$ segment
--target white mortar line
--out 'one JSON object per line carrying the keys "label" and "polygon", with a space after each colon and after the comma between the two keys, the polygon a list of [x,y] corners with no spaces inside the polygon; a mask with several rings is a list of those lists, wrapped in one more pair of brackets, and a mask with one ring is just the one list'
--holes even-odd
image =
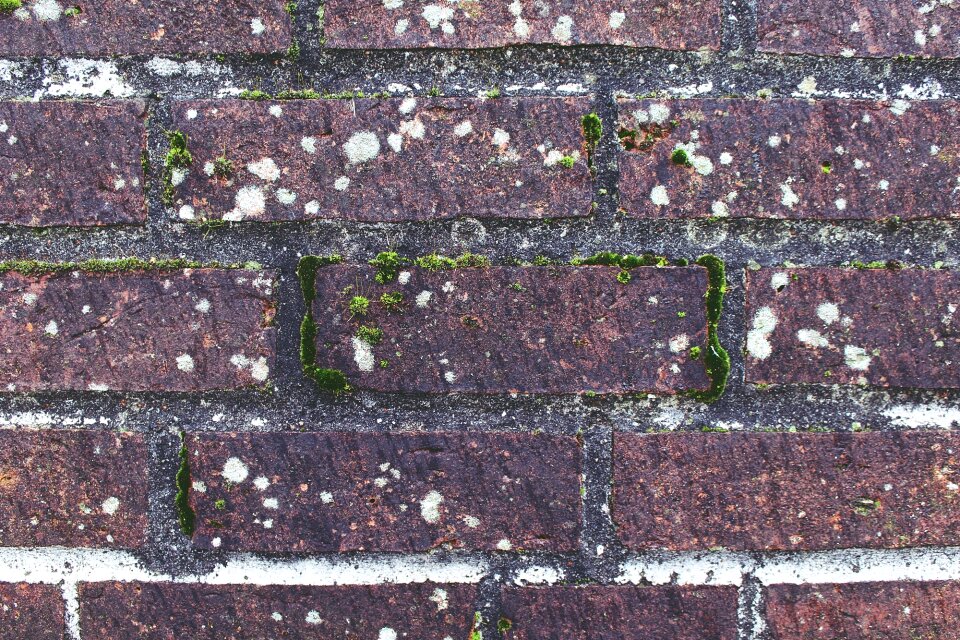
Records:
{"label": "white mortar line", "polygon": [[77,583],[72,581],[65,581],[62,586],[62,594],[65,606],[65,625],[69,640],[81,640],[80,629],[80,623],[79,600],[78,596]]}

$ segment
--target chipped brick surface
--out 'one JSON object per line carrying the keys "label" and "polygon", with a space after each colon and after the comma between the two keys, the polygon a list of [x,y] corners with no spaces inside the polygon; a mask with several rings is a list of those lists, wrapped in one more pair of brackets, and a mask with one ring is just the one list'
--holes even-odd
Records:
{"label": "chipped brick surface", "polygon": [[[415,267],[401,274],[399,281],[381,286],[374,281],[375,269],[361,266],[335,266],[318,269],[313,315],[316,324],[317,366],[342,370],[355,387],[389,392],[552,393],[651,391],[669,393],[710,387],[703,362],[690,356],[689,347],[704,345],[707,335],[704,295],[707,289],[707,271],[700,267],[657,268],[643,267],[632,270],[629,283],[618,283],[618,267],[495,267],[431,271]],[[350,312],[349,302],[359,292],[372,300],[368,314],[359,318]],[[382,329],[383,340],[372,345],[358,337],[361,325]],[[403,306],[392,311],[379,302],[382,293],[402,293]]]}
{"label": "chipped brick surface", "polygon": [[[180,0],[144,0],[133,4],[119,0],[72,0],[70,4],[44,0],[24,0],[22,8],[12,12],[0,12],[0,55],[15,57],[71,55],[109,56],[116,55],[195,53],[265,53],[284,50],[291,44],[290,21],[279,0],[211,0],[202,4]],[[78,8],[80,13],[71,16],[64,12],[69,8]]]}
{"label": "chipped brick surface", "polygon": [[323,587],[207,585],[160,583],[103,583],[80,585],[81,614],[80,623],[85,636],[115,640],[167,640],[171,638],[190,638],[194,640],[245,640],[255,638],[295,638],[299,640],[425,638],[467,638],[471,628],[476,596],[476,586],[433,584]]}
{"label": "chipped brick surface", "polygon": [[379,435],[338,433],[191,435],[187,441],[193,484],[190,499],[198,518],[194,544],[204,548],[282,552],[422,551],[444,544],[474,549],[518,549],[566,551],[577,549],[580,526],[580,450],[575,438],[548,435],[476,434]]}
{"label": "chipped brick surface", "polygon": [[808,268],[802,269],[763,269],[747,274],[746,318],[747,326],[746,378],[748,382],[778,384],[865,384],[886,387],[934,388],[958,388],[960,384],[960,332],[953,317],[960,299],[960,277],[954,272],[917,269],[913,270]]}
{"label": "chipped brick surface", "polygon": [[499,628],[509,627],[503,640],[552,640],[558,638],[577,640],[645,640],[652,637],[661,640],[733,640],[737,638],[737,595],[735,587],[693,587],[571,586],[538,588],[505,588],[502,594],[503,614]]}
{"label": "chipped brick surface", "polygon": [[144,542],[147,520],[147,451],[142,437],[137,435],[88,431],[32,430],[2,430],[0,434],[0,546],[66,546],[120,548],[137,548]]}
{"label": "chipped brick surface", "polygon": [[772,640],[879,640],[960,640],[960,605],[960,587],[957,583],[935,582],[926,583],[892,582],[884,583],[824,584],[820,585],[779,585],[768,588],[765,600],[765,609]]}
{"label": "chipped brick surface", "polygon": [[469,2],[455,5],[385,2],[381,0],[330,0],[326,5],[325,34],[328,46],[348,48],[483,48],[525,44],[608,44],[681,50],[718,49],[720,44],[720,23],[721,3],[716,0],[590,0],[550,0],[546,2],[530,0],[494,3]]}
{"label": "chipped brick surface", "polygon": [[947,433],[800,434],[796,433],[619,435],[615,438],[613,515],[621,540],[632,549],[700,550],[721,547],[732,550],[809,550],[857,547],[886,548],[957,544],[960,540],[960,506],[958,500],[957,452],[960,439]]}
{"label": "chipped brick surface", "polygon": [[142,223],[147,217],[142,184],[141,153],[145,146],[144,103],[137,101],[105,101],[99,103],[77,102],[0,102],[0,195],[0,224],[39,226],[77,226]]}
{"label": "chipped brick surface", "polygon": [[10,271],[0,277],[0,389],[17,392],[50,390],[137,391],[197,391],[261,385],[268,380],[275,356],[274,304],[271,297],[274,275],[268,272],[220,269],[190,269],[171,272],[66,273],[36,276]]}
{"label": "chipped brick surface", "polygon": [[14,583],[12,584],[0,584],[0,640],[63,640],[65,632],[64,625],[64,602],[59,587],[50,585]]}
{"label": "chipped brick surface", "polygon": [[841,3],[824,0],[803,1],[795,0],[761,0],[757,5],[759,41],[758,49],[762,51],[840,56],[875,57],[911,56],[956,58],[960,53],[956,33],[960,23],[960,11],[950,2],[916,2],[909,0],[847,0]]}
{"label": "chipped brick surface", "polygon": [[580,118],[591,111],[589,100],[570,98],[507,99],[486,100],[468,99],[409,98],[388,100],[202,101],[179,103],[174,108],[174,127],[186,133],[194,164],[176,188],[176,210],[181,219],[271,220],[336,219],[377,222],[466,217],[546,218],[589,215],[593,190]]}
{"label": "chipped brick surface", "polygon": [[955,188],[960,165],[956,151],[960,113],[954,101],[883,102],[840,100],[698,100],[621,100],[619,104],[620,170],[621,205],[629,215],[639,217],[701,218],[712,217],[811,219],[953,218],[960,214],[960,193]]}

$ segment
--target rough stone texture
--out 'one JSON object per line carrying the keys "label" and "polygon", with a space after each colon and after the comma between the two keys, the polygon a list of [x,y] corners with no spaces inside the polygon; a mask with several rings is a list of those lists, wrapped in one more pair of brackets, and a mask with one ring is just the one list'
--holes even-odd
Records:
{"label": "rough stone texture", "polygon": [[[106,101],[97,103],[85,102],[0,102],[0,210],[0,223],[32,226],[129,224],[142,223],[147,216],[142,185],[141,153],[145,145],[145,104],[140,101]],[[4,40],[1,25],[0,41]]]}
{"label": "rough stone texture", "polygon": [[84,636],[114,640],[167,640],[173,638],[190,638],[194,640],[239,640],[274,638],[295,638],[299,640],[421,638],[467,638],[472,625],[476,587],[472,585],[398,585],[321,587],[209,585],[158,583],[102,583],[80,585],[81,625]]}
{"label": "rough stone texture", "polygon": [[530,0],[494,3],[470,2],[449,5],[437,4],[432,11],[421,3],[390,3],[379,0],[330,0],[326,5],[325,34],[328,46],[348,48],[483,48],[525,44],[609,44],[682,50],[719,49],[721,4],[718,0],[590,0],[550,0],[546,2]]}
{"label": "rough stone texture", "polygon": [[273,272],[214,269],[189,269],[172,272],[65,273],[57,275],[27,276],[13,271],[0,275],[0,390],[23,392],[48,390],[141,391],[197,391],[260,385],[268,379],[275,357],[274,304],[271,297],[274,280]]}
{"label": "rough stone texture", "polygon": [[[376,284],[373,267],[335,266],[318,269],[313,314],[317,327],[317,366],[343,370],[353,386],[390,392],[553,393],[653,391],[667,393],[710,387],[702,360],[691,358],[688,347],[705,345],[707,334],[704,295],[707,289],[707,271],[700,267],[664,268],[643,267],[632,270],[629,284],[618,283],[618,267],[496,267],[430,271],[414,267],[401,276],[406,283]],[[384,339],[373,347],[356,337],[360,325],[382,328]],[[402,292],[405,304],[399,312],[386,310],[378,300],[383,292]],[[348,303],[360,291],[372,301],[366,317],[352,316]]]}
{"label": "rough stone texture", "polygon": [[0,640],[63,640],[65,632],[64,625],[64,602],[59,588],[51,585],[29,584],[20,583],[14,584],[0,584]]}
{"label": "rough stone texture", "polygon": [[144,542],[147,522],[147,450],[140,435],[86,431],[46,430],[1,430],[0,435],[0,546],[65,546],[123,548],[137,548]]}
{"label": "rough stone texture", "polygon": [[833,640],[840,637],[846,640],[952,640],[960,639],[960,605],[960,587],[955,583],[934,582],[926,583],[894,582],[812,585],[777,585],[767,589],[765,609],[772,640]]}
{"label": "rough stone texture", "polygon": [[[581,119],[591,108],[589,100],[572,98],[502,99],[463,99],[413,98],[384,100],[202,101],[180,103],[174,106],[174,127],[186,133],[194,164],[187,177],[176,188],[179,217],[261,221],[327,218],[377,222],[465,217],[484,218],[497,217],[530,218],[585,216],[591,211],[592,185]],[[231,162],[234,170],[227,176],[216,173],[215,161],[222,156]],[[570,169],[558,162],[566,156],[578,159]]]}
{"label": "rough stone texture", "polygon": [[[113,55],[237,52],[248,53],[265,53],[285,50],[291,43],[290,22],[279,0],[213,0],[200,4],[183,0],[142,0],[134,4],[117,0],[71,0],[70,4],[48,0],[23,0],[23,7],[12,13],[0,13],[0,56],[16,57],[72,55],[108,56]],[[80,8],[80,15],[64,16],[63,9]]]}
{"label": "rough stone texture", "polygon": [[[960,113],[954,101],[883,102],[843,100],[693,100],[623,100],[619,102],[620,171],[621,206],[633,217],[713,217],[815,219],[954,218],[960,215],[960,192],[955,190],[960,164],[956,151]],[[673,154],[682,149],[692,167],[682,164],[683,158]],[[666,191],[656,198],[653,191],[660,186]]]}
{"label": "rough stone texture", "polygon": [[960,276],[955,272],[914,269],[903,270],[810,268],[806,269],[764,269],[748,273],[746,304],[747,337],[746,374],[747,382],[779,384],[866,384],[887,387],[930,388],[960,388],[960,331],[953,317],[960,302]]}
{"label": "rough stone texture", "polygon": [[888,548],[957,544],[960,540],[960,507],[957,469],[959,437],[950,434],[913,432],[861,434],[794,434],[786,433],[617,435],[615,440],[613,515],[621,540],[632,549],[694,550],[721,547],[733,550],[811,550],[855,547]]}
{"label": "rough stone texture", "polygon": [[868,57],[918,56],[956,58],[960,52],[957,35],[960,24],[960,12],[950,1],[915,2],[911,0],[846,0],[840,3],[823,0],[804,1],[794,0],[760,0],[757,5],[759,39],[758,50],[771,52]]}
{"label": "rough stone texture", "polygon": [[498,434],[490,435],[441,434],[395,435],[306,433],[302,434],[251,434],[191,435],[188,440],[193,489],[189,496],[199,524],[193,543],[202,548],[280,552],[422,551],[445,545],[490,550],[511,548],[536,550],[569,551],[577,549],[580,526],[580,449],[575,438],[562,436]]}
{"label": "rough stone texture", "polygon": [[503,616],[511,626],[504,636],[504,640],[553,640],[559,638],[578,640],[646,640],[650,638],[661,640],[733,640],[737,638],[737,591],[731,587],[658,587],[598,586],[572,587],[507,588],[502,592]]}

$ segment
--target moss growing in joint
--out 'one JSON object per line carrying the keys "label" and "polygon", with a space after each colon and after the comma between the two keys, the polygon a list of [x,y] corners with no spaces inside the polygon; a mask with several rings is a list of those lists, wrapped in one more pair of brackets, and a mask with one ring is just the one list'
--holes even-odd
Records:
{"label": "moss growing in joint", "polygon": [[484,256],[470,253],[466,253],[458,257],[451,258],[437,254],[432,254],[419,257],[414,260],[415,265],[426,270],[431,271],[449,270],[463,268],[472,268],[488,267],[490,263],[489,259]]}
{"label": "moss growing in joint", "polygon": [[181,531],[186,535],[192,537],[195,530],[196,515],[189,501],[189,494],[192,484],[188,453],[185,438],[185,433],[181,432],[180,436],[181,442],[179,453],[179,465],[175,480],[177,490],[175,497],[175,509]]}
{"label": "moss growing in joint", "polygon": [[319,99],[322,97],[320,93],[312,89],[301,89],[299,90],[285,90],[280,92],[275,95],[275,99],[280,100],[300,100]]}
{"label": "moss growing in joint", "polygon": [[696,391],[691,394],[694,398],[707,403],[715,402],[724,392],[730,370],[730,360],[728,352],[721,346],[718,333],[724,297],[727,287],[724,262],[715,255],[703,255],[695,262],[708,270],[708,289],[705,295],[707,313],[708,335],[706,348],[702,355],[706,371],[711,380],[711,388],[706,391]]}
{"label": "moss growing in joint", "polygon": [[312,312],[312,306],[316,297],[315,282],[317,270],[322,266],[342,263],[340,255],[334,254],[328,257],[306,256],[301,259],[298,265],[297,274],[306,306],[306,313],[301,324],[301,336],[300,355],[301,363],[305,375],[314,381],[321,390],[337,395],[350,391],[350,386],[344,373],[335,369],[316,367],[316,326]]}
{"label": "moss growing in joint", "polygon": [[599,117],[596,113],[591,113],[584,116],[581,120],[582,129],[586,143],[587,159],[587,164],[593,174],[596,173],[595,165],[593,160],[596,148],[602,136],[602,123]]}
{"label": "moss growing in joint", "polygon": [[370,264],[378,269],[375,278],[376,282],[382,284],[390,283],[396,280],[400,269],[409,263],[405,258],[401,258],[397,252],[381,252],[372,260],[370,260]]}
{"label": "moss growing in joint", "polygon": [[111,273],[133,271],[174,271],[188,268],[193,269],[206,267],[215,268],[224,268],[235,267],[235,265],[226,265],[214,262],[204,263],[183,259],[155,259],[145,260],[138,258],[123,258],[121,259],[92,259],[79,262],[66,262],[56,263],[27,260],[16,260],[0,262],[0,273],[14,272],[30,276],[53,275],[78,271],[92,273]]}
{"label": "moss growing in joint", "polygon": [[486,92],[485,95],[487,98],[494,99],[501,97],[501,91],[499,87],[494,87]]}
{"label": "moss growing in joint", "polygon": [[242,90],[238,97],[243,100],[263,101],[272,99],[272,96],[268,93],[258,89],[256,90]]}
{"label": "moss growing in joint", "polygon": [[0,0],[0,13],[11,13],[22,7],[22,3],[21,0]]}
{"label": "moss growing in joint", "polygon": [[193,163],[193,158],[188,148],[188,139],[185,133],[178,131],[165,131],[169,143],[169,149],[165,157],[163,177],[164,184],[163,201],[168,207],[173,204],[175,189],[173,182],[174,172],[178,170],[187,170]]}

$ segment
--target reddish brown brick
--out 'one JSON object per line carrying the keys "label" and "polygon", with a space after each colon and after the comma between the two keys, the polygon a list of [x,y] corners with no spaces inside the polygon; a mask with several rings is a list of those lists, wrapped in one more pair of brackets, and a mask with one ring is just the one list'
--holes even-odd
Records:
{"label": "reddish brown brick", "polygon": [[329,0],[326,5],[325,34],[328,46],[347,48],[485,48],[524,44],[608,44],[681,50],[719,49],[721,4],[718,0],[595,0],[587,1],[551,0],[547,1],[519,0],[512,3],[471,3],[458,6],[437,4],[430,7],[411,2],[393,8],[380,0]]}
{"label": "reddish brown brick", "polygon": [[960,111],[953,101],[883,102],[839,100],[710,100],[620,100],[619,134],[623,150],[620,160],[622,205],[631,216],[683,218],[710,217],[821,219],[948,218],[960,216],[960,193],[955,189],[960,171]]}
{"label": "reddish brown brick", "polygon": [[433,584],[327,587],[208,585],[160,583],[89,583],[80,585],[81,623],[84,636],[114,640],[167,640],[171,638],[190,638],[194,640],[234,640],[260,638],[295,638],[299,640],[414,638],[468,638],[472,624],[477,593],[474,585],[439,585]]}
{"label": "reddish brown brick", "polygon": [[955,272],[914,269],[910,270],[807,268],[803,269],[763,269],[747,274],[747,329],[746,378],[749,382],[775,384],[866,384],[887,387],[931,388],[957,388],[960,384],[960,318],[953,320],[960,298],[960,276]]}
{"label": "reddish brown brick", "polygon": [[[71,102],[0,102],[0,143],[4,152],[0,155],[0,224],[39,226],[70,226],[143,223],[147,215],[142,184],[141,154],[145,146],[144,103],[137,101],[107,101],[99,103]],[[0,41],[4,40],[0,26]]]}
{"label": "reddish brown brick", "polygon": [[142,437],[134,434],[87,431],[40,430],[0,430],[0,546],[64,546],[136,548],[144,542],[147,519],[147,451]]}
{"label": "reddish brown brick", "polygon": [[664,587],[589,586],[583,587],[508,588],[502,594],[503,617],[500,621],[500,628],[510,627],[503,636],[505,640],[553,640],[559,638],[574,640],[645,640],[651,638],[662,640],[733,640],[737,638],[737,591],[731,587]]}
{"label": "reddish brown brick", "polygon": [[[471,99],[408,98],[387,100],[229,101],[200,101],[180,103],[174,107],[174,126],[187,134],[194,164],[176,191],[179,217],[261,221],[327,218],[380,222],[465,217],[541,218],[589,215],[593,190],[581,120],[591,109],[587,99],[559,98],[481,100]],[[222,157],[231,162],[234,170],[217,172],[216,160]],[[560,160],[577,158],[569,169]]]}
{"label": "reddish brown brick", "polygon": [[956,9],[948,2],[914,2],[910,0],[850,0],[840,3],[817,0],[806,2],[795,0],[761,0],[757,5],[759,40],[758,49],[771,52],[868,57],[889,57],[901,55],[956,58],[960,52],[956,35],[960,22]]}
{"label": "reddish brown brick", "polygon": [[169,272],[139,271],[109,273],[71,272],[31,277],[14,271],[0,275],[0,390],[23,392],[48,390],[187,391],[234,388],[264,384],[272,370],[275,356],[274,304],[270,298],[275,276],[270,272],[216,269],[187,269]]}
{"label": "reddish brown brick", "polygon": [[[131,3],[120,0],[73,0],[69,3],[33,0],[23,0],[23,7],[11,13],[0,13],[0,55],[13,57],[60,56],[79,54],[97,56],[151,54],[194,54],[223,52],[262,53],[286,50],[291,42],[290,21],[279,0],[211,0],[202,4],[181,0],[171,0]],[[68,8],[79,8],[80,14],[71,17],[63,12]]]}
{"label": "reddish brown brick", "polygon": [[766,617],[773,640],[895,640],[960,640],[960,589],[956,583],[932,582],[926,583],[894,582],[808,585],[780,585],[769,588],[766,597]]}
{"label": "reddish brown brick", "polygon": [[856,547],[888,548],[960,544],[960,506],[957,469],[960,437],[947,433],[890,432],[862,434],[771,433],[618,435],[615,440],[613,515],[621,539],[632,549],[698,550],[719,547],[735,550],[809,550]]}
{"label": "reddish brown brick", "polygon": [[[551,393],[651,391],[669,393],[710,387],[703,361],[690,355],[689,347],[704,345],[707,335],[704,295],[707,289],[707,272],[702,267],[634,268],[627,284],[617,282],[619,269],[608,267],[497,267],[431,271],[417,267],[404,272],[399,282],[383,285],[374,282],[375,269],[361,266],[332,266],[318,270],[313,316],[316,323],[317,366],[343,370],[353,386],[389,392]],[[348,303],[359,292],[373,300],[366,316],[352,315]],[[357,337],[360,326],[375,326],[383,331],[383,340],[373,346]],[[382,293],[402,293],[402,308],[393,312],[380,303]]]}
{"label": "reddish brown brick", "polygon": [[580,450],[575,438],[540,435],[492,434],[461,435],[449,433],[389,435],[336,433],[236,434],[190,436],[187,442],[193,485],[189,498],[198,518],[194,544],[204,548],[279,552],[422,551],[445,545],[478,549],[519,549],[565,551],[577,550],[580,525]]}
{"label": "reddish brown brick", "polygon": [[19,584],[0,584],[0,640],[63,640],[65,633],[64,623],[65,619],[64,602],[60,588],[51,585],[31,584],[17,583]]}

